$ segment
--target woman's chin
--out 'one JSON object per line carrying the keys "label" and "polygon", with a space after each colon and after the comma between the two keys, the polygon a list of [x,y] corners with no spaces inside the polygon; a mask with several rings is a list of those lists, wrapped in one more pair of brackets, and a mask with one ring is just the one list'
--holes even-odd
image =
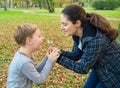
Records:
{"label": "woman's chin", "polygon": [[65,36],[70,36],[67,34],[65,34]]}
{"label": "woman's chin", "polygon": [[69,34],[65,32],[64,31],[65,36],[68,36]]}
{"label": "woman's chin", "polygon": [[69,34],[65,34],[65,36],[72,36]]}

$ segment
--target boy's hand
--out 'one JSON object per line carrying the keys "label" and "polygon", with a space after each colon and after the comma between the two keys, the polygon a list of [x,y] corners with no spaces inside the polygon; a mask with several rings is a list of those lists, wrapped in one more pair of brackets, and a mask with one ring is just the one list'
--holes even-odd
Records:
{"label": "boy's hand", "polygon": [[55,47],[49,47],[48,50],[49,54],[50,53],[54,50],[55,50],[59,53],[61,53],[61,51]]}
{"label": "boy's hand", "polygon": [[53,51],[48,54],[48,58],[53,60],[56,61],[57,61],[57,59],[60,55],[60,54],[57,49],[54,49]]}

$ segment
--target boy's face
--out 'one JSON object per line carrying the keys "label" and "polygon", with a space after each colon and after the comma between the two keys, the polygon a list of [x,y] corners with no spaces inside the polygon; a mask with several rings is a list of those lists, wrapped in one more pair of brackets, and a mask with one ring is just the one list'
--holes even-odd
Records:
{"label": "boy's face", "polygon": [[39,29],[36,29],[35,33],[34,33],[32,38],[31,41],[31,46],[32,46],[34,51],[36,51],[40,49],[42,47],[41,44],[42,43],[44,38],[43,37]]}

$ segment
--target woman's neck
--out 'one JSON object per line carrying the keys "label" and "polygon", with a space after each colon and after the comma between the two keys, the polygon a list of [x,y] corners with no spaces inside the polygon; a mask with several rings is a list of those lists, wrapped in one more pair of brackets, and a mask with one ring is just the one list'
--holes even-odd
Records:
{"label": "woman's neck", "polygon": [[32,53],[31,50],[25,47],[20,47],[20,49],[19,49],[21,53],[22,53],[31,58],[32,57]]}
{"label": "woman's neck", "polygon": [[77,33],[76,31],[76,36],[78,36],[78,37],[82,38],[83,34],[83,28],[78,28]]}

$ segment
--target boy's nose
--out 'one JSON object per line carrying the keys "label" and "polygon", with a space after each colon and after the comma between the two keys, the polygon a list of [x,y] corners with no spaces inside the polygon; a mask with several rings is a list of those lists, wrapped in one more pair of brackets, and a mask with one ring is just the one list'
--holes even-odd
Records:
{"label": "boy's nose", "polygon": [[46,37],[42,37],[41,40],[41,42],[43,42],[45,38]]}

